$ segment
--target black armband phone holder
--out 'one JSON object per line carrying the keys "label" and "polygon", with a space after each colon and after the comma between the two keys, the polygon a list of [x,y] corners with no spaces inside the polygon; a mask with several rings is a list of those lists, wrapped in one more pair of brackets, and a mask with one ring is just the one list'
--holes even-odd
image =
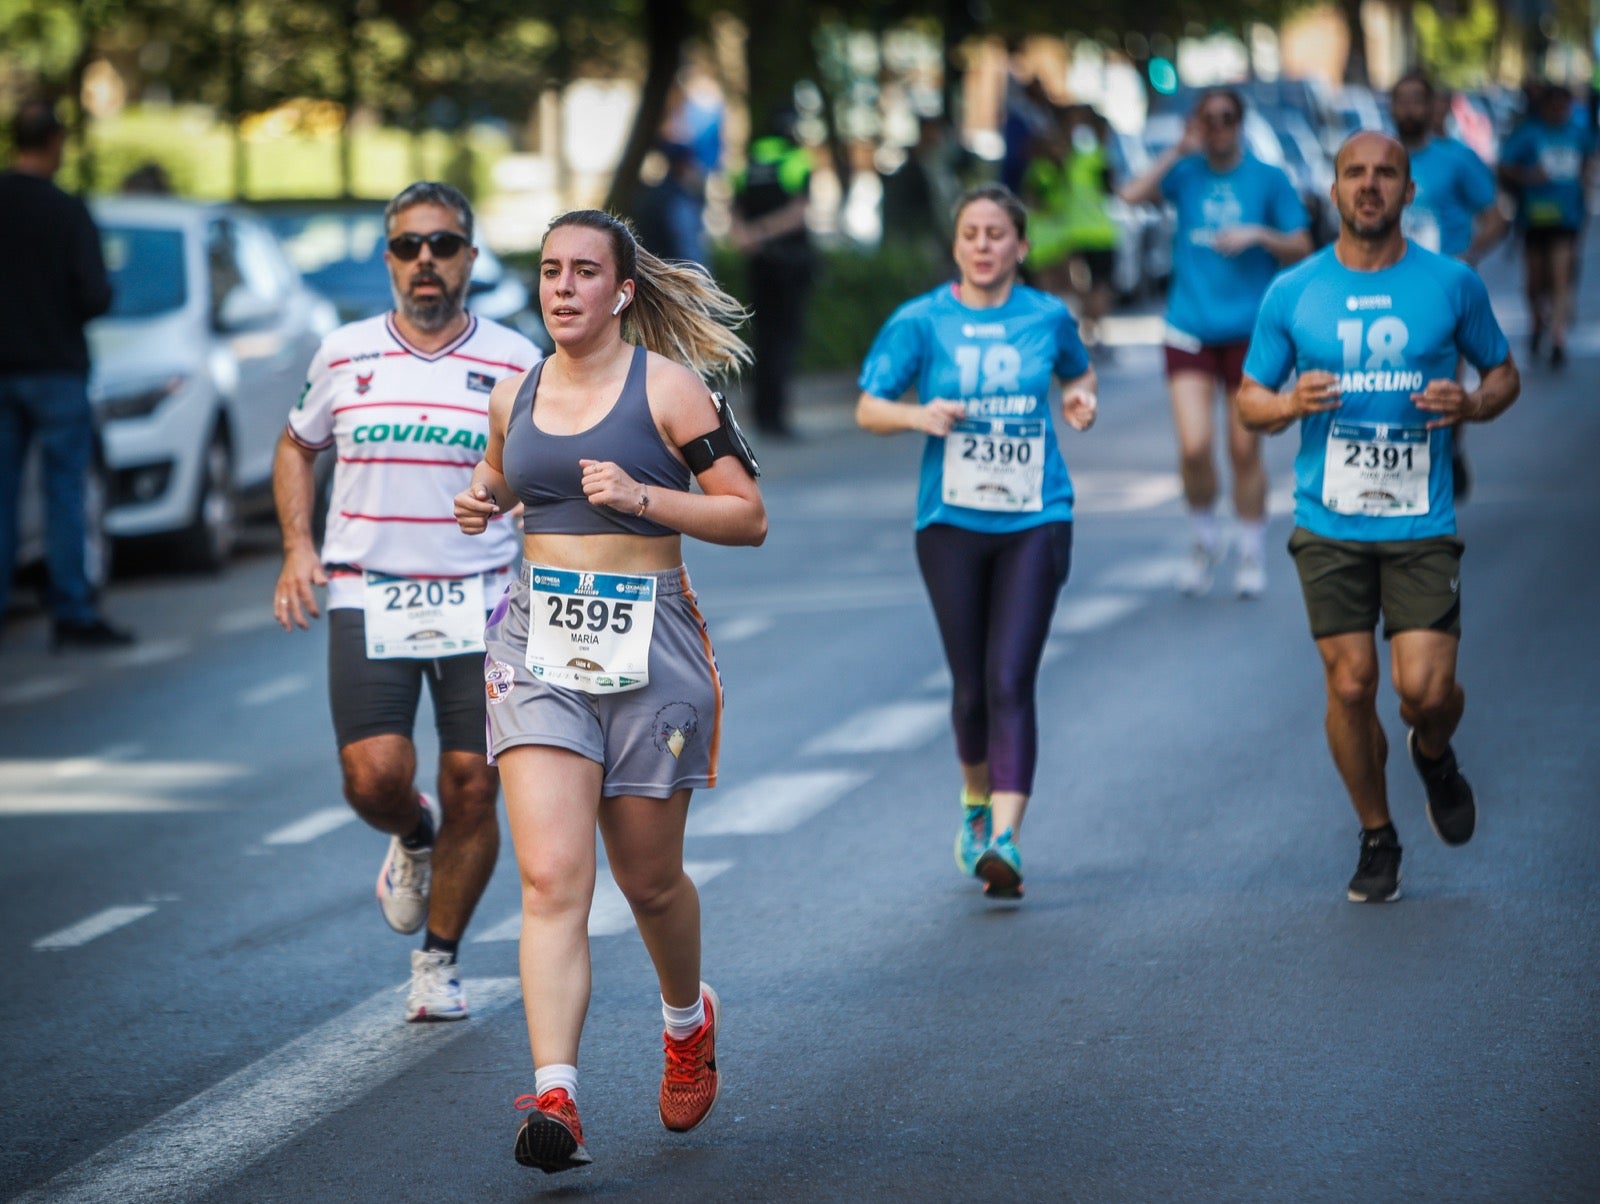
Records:
{"label": "black armband phone holder", "polygon": [[760,478],[760,468],[753,451],[735,418],[730,404],[721,392],[712,392],[711,399],[719,417],[719,428],[681,446],[680,450],[692,472],[697,475],[711,467],[717,459],[730,455],[736,456],[752,478]]}

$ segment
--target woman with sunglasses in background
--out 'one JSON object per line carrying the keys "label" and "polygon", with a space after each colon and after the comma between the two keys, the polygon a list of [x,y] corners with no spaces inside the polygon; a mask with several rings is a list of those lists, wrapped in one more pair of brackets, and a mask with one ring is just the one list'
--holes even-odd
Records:
{"label": "woman with sunglasses in background", "polygon": [[[485,703],[481,673],[483,615],[508,584],[518,545],[513,522],[499,519],[486,539],[468,539],[450,519],[453,496],[467,483],[487,438],[489,392],[500,378],[519,375],[540,358],[524,336],[467,312],[464,305],[472,262],[472,212],[464,195],[445,183],[421,182],[404,189],[386,208],[387,263],[395,302],[393,312],[350,323],[332,332],[319,348],[275,454],[274,486],[285,557],[275,590],[274,615],[287,632],[320,615],[317,587],[327,587],[329,693],[346,800],[366,823],[391,837],[376,889],[385,922],[403,934],[425,929],[422,948],[413,952],[407,1021],[463,1020],[469,1007],[456,966],[458,944],[493,870],[499,847],[497,774],[483,756]],[[413,726],[423,681],[428,682],[440,747],[436,794],[418,792]],[[321,549],[314,542],[315,458],[329,447],[336,449],[331,502]]]}
{"label": "woman with sunglasses in background", "polygon": [[[900,307],[880,331],[860,371],[857,423],[874,434],[918,433],[925,436],[918,495],[916,550],[953,680],[952,717],[961,776],[963,816],[954,851],[962,872],[979,876],[991,898],[1016,899],[1023,894],[1019,828],[1032,791],[1037,752],[1036,679],[1056,602],[1069,573],[1072,538],[1072,487],[1050,417],[1052,379],[1060,380],[1062,415],[1075,430],[1086,431],[1097,417],[1096,379],[1069,308],[1058,298],[1019,283],[1018,270],[1028,253],[1026,208],[1005,186],[992,184],[969,191],[956,207],[953,255],[960,278]],[[916,400],[897,400],[914,388]]]}
{"label": "woman with sunglasses in background", "polygon": [[1169,202],[1176,208],[1172,274],[1166,313],[1166,372],[1178,443],[1182,486],[1191,521],[1192,547],[1176,584],[1186,596],[1208,593],[1217,567],[1227,550],[1215,509],[1220,492],[1214,449],[1216,391],[1223,388],[1239,557],[1233,587],[1238,598],[1257,598],[1265,589],[1264,546],[1268,484],[1257,435],[1246,431],[1232,411],[1247,346],[1265,289],[1279,270],[1312,251],[1307,213],[1286,173],[1249,155],[1243,144],[1244,101],[1236,91],[1218,88],[1201,94],[1180,140],[1156,159],[1148,171],[1118,191],[1128,205]]}
{"label": "woman with sunglasses in background", "polygon": [[516,1136],[517,1161],[550,1174],[590,1162],[577,1110],[579,1043],[592,987],[587,925],[597,871],[596,824],[605,842],[609,870],[630,906],[659,980],[666,1055],[657,1111],[667,1130],[686,1132],[705,1119],[721,1090],[715,1046],[721,1015],[717,995],[701,981],[699,896],[683,865],[683,842],[691,792],[716,785],[723,692],[707,629],[681,559],[683,535],[722,545],[760,545],[768,527],[754,461],[730,417],[701,379],[748,363],[749,350],[734,333],[746,312],[696,264],[662,261],[638,246],[628,226],[606,213],[586,209],[557,217],[544,235],[539,270],[541,311],[556,349],[540,366],[495,387],[488,442],[471,487],[454,500],[462,532],[481,534],[520,501],[524,507],[524,570],[489,620],[486,665],[490,752],[499,762],[522,886],[521,975],[534,1069],[534,1091],[516,1101],[528,1114]]}

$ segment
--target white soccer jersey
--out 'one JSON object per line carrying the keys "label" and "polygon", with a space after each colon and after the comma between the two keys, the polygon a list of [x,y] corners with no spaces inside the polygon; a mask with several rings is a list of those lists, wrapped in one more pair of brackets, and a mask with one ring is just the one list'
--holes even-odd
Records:
{"label": "white soccer jersey", "polygon": [[453,498],[467,486],[487,444],[489,392],[500,379],[523,372],[540,359],[540,351],[525,337],[492,321],[472,317],[461,336],[439,351],[425,352],[406,342],[389,314],[350,323],[329,334],[313,359],[301,398],[288,417],[288,435],[306,449],[336,448],[337,461],[321,559],[330,572],[329,608],[362,606],[362,570],[429,578],[459,577],[502,569],[518,556],[518,533],[512,520],[500,514],[479,537],[462,534],[454,517]]}

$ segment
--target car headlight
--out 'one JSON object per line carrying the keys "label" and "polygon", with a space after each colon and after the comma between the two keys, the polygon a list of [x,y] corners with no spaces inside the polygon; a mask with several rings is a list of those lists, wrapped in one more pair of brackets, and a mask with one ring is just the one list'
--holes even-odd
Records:
{"label": "car headlight", "polygon": [[173,375],[152,383],[146,383],[131,387],[126,386],[106,390],[96,400],[97,407],[104,419],[111,421],[145,417],[151,414],[165,399],[181,390],[188,383],[188,376]]}

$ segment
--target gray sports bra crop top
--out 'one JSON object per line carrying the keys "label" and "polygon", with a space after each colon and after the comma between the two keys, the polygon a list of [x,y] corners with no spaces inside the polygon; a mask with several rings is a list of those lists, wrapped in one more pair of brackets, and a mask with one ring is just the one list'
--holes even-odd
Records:
{"label": "gray sports bra crop top", "polygon": [[646,390],[647,350],[636,346],[625,383],[613,407],[589,429],[572,435],[553,435],[538,428],[533,419],[533,405],[545,360],[534,365],[515,397],[504,444],[502,472],[510,486],[525,507],[524,528],[527,533],[671,535],[677,532],[652,520],[591,503],[582,490],[580,459],[613,461],[642,485],[688,491],[691,472],[664,443],[651,415]]}

